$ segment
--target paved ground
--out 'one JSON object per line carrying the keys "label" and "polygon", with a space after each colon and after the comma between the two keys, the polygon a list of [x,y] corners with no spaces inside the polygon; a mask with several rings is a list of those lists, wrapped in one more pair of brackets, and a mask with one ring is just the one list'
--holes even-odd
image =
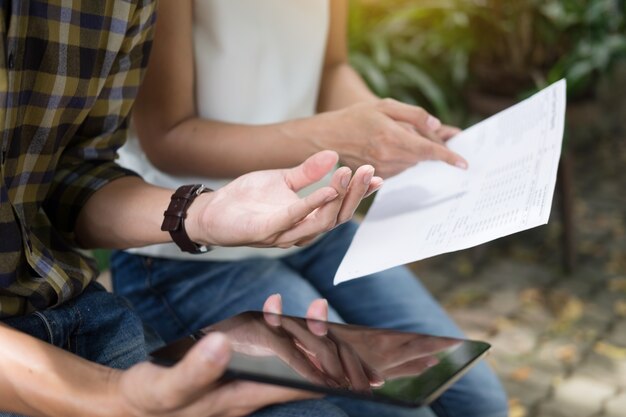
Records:
{"label": "paved ground", "polygon": [[564,274],[561,267],[560,223],[556,209],[549,225],[497,241],[478,249],[438,257],[412,266],[425,283],[446,306],[470,337],[489,341],[494,345],[489,360],[503,380],[511,398],[511,417],[626,417],[626,176],[622,171],[626,164],[626,99],[607,99],[599,112],[618,117],[587,131],[580,130],[570,146],[576,158],[574,170],[577,198],[575,207],[579,258],[575,274]]}

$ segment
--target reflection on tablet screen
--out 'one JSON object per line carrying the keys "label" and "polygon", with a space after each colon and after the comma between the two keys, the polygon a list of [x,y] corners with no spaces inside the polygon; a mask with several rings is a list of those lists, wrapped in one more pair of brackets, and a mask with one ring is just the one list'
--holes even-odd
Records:
{"label": "reflection on tablet screen", "polygon": [[174,343],[151,354],[155,362],[170,365],[181,359],[198,337],[213,331],[226,333],[232,342],[233,354],[226,376],[299,388],[408,406],[422,406],[432,401],[489,349],[489,345],[483,342],[447,338],[407,332],[333,323],[260,312],[247,312],[203,329],[194,336]]}

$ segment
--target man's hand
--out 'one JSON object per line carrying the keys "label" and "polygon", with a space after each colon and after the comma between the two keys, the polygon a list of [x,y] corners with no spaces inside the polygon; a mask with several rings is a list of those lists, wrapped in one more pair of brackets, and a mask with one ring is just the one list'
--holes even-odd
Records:
{"label": "man's hand", "polygon": [[[230,342],[224,334],[217,332],[211,332],[204,337],[177,365],[171,368],[165,368],[149,363],[142,363],[125,372],[117,372],[113,373],[109,384],[113,392],[120,400],[120,415],[136,417],[151,416],[183,417],[188,416],[222,417],[227,416],[243,416],[268,405],[290,401],[320,397],[319,394],[277,387],[272,385],[240,381],[224,383],[219,381],[230,359],[231,351]],[[307,313],[308,318],[323,320],[327,319],[328,309],[326,300],[315,300],[311,304]],[[263,311],[281,314],[282,310],[280,295],[273,295],[267,299]]]}
{"label": "man's hand", "polygon": [[463,169],[467,169],[467,161],[446,147],[445,142],[459,132],[458,128],[442,125],[440,121],[422,108],[406,104],[390,99],[383,99],[356,104],[341,110],[325,113],[318,116],[323,127],[323,131],[311,137],[316,147],[322,149],[332,149],[338,152],[342,161],[348,166],[354,168],[364,164],[372,164],[381,178],[387,178],[397,174],[421,161],[428,160],[439,160]]}
{"label": "man's hand", "polygon": [[186,225],[190,237],[194,242],[212,245],[226,246],[287,247],[306,244],[317,236],[350,219],[361,200],[382,186],[382,179],[374,176],[374,168],[367,165],[359,167],[353,175],[351,169],[343,166],[334,173],[330,185],[322,188],[303,198],[297,195],[298,191],[320,180],[334,168],[339,156],[333,151],[322,151],[312,156],[296,168],[259,171],[243,175],[217,191],[199,196],[190,208]]}

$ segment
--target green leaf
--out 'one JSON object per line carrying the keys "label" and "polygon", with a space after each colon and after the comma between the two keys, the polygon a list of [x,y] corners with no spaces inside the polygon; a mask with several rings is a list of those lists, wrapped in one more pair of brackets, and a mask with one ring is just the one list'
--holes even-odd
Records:
{"label": "green leaf", "polygon": [[389,97],[389,86],[384,73],[374,62],[369,56],[359,52],[354,52],[350,54],[350,61],[353,66],[361,75],[375,93],[382,97]]}
{"label": "green leaf", "polygon": [[433,106],[437,113],[437,115],[447,121],[451,115],[443,92],[437,83],[426,73],[416,66],[406,61],[395,62],[394,65],[395,70],[407,78]]}

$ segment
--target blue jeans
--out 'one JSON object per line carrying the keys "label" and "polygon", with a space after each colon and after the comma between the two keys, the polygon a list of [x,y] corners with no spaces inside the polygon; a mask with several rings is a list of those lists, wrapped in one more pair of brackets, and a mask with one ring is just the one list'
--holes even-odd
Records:
{"label": "blue jeans", "polygon": [[[391,328],[454,337],[463,337],[462,333],[441,307],[408,269],[401,267],[391,269],[336,286],[332,282],[334,274],[349,245],[356,230],[355,223],[347,223],[328,233],[314,244],[292,255],[277,259],[256,258],[232,262],[183,261],[139,256],[117,251],[112,258],[113,285],[116,292],[128,298],[146,323],[153,328],[167,341],[172,341],[198,329],[246,310],[259,310],[268,296],[275,293],[283,294],[283,307],[285,314],[304,316],[311,300],[321,297],[327,298],[331,307],[329,320],[376,327]],[[430,406],[439,417],[504,417],[508,414],[506,395],[498,379],[484,362],[475,367]],[[349,415],[365,417],[364,404],[352,401]],[[377,417],[385,414],[376,410],[368,414]],[[352,407],[359,407],[359,412],[351,413]],[[398,410],[391,415],[400,415]]]}
{"label": "blue jeans", "polygon": [[[2,323],[89,360],[112,368],[125,369],[147,359],[147,352],[144,336],[144,327],[139,317],[130,307],[127,301],[122,298],[106,292],[102,286],[93,282],[81,295],[59,307],[23,316],[4,319]],[[329,402],[320,400],[309,400],[271,406],[254,413],[252,417],[347,417],[343,411]],[[14,414],[0,412],[0,417],[21,417]]]}
{"label": "blue jeans", "polygon": [[[122,298],[109,293],[98,283],[91,283],[81,295],[59,307],[33,313],[29,315],[3,319],[2,323],[93,362],[119,369],[126,369],[139,362],[145,360],[147,356],[142,323],[139,317],[131,309],[127,301]],[[14,416],[0,411],[0,417]]]}

